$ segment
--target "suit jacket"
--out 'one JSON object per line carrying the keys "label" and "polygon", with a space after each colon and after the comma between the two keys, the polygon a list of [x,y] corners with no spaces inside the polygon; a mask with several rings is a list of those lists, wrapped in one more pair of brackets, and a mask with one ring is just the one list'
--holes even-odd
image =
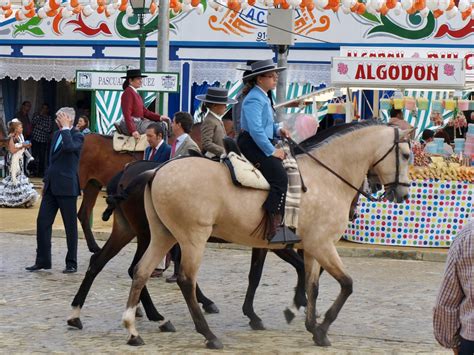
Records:
{"label": "suit jacket", "polygon": [[201,125],[201,139],[202,149],[204,153],[208,152],[219,157],[226,152],[223,145],[223,139],[225,138],[226,134],[225,128],[223,122],[217,118],[211,113],[209,112],[204,119]]}
{"label": "suit jacket", "polygon": [[123,116],[128,130],[130,134],[137,130],[133,118],[139,118],[141,119],[146,118],[155,121],[160,121],[160,115],[148,110],[144,106],[143,101],[141,97],[135,90],[128,86],[124,91],[121,98],[121,107]]}
{"label": "suit jacket", "polygon": [[176,151],[174,155],[172,158],[180,156],[185,156],[189,155],[188,150],[192,150],[196,151],[200,153],[201,151],[199,147],[189,135],[188,135],[183,142]]}
{"label": "suit jacket", "polygon": [[274,112],[269,97],[259,87],[255,86],[246,96],[243,102],[241,114],[241,128],[249,133],[257,145],[265,155],[269,156],[272,155],[275,149],[270,141],[277,135],[279,127],[274,121]]}
{"label": "suit jacket", "polygon": [[[44,190],[45,192],[49,187],[53,195],[62,196],[76,196],[80,195],[79,179],[78,174],[78,166],[84,138],[83,134],[73,127],[71,130],[64,129],[55,132],[51,143],[50,158],[49,165],[46,171],[44,179]],[[57,141],[60,135],[62,136],[62,141],[56,150],[55,148]]]}
{"label": "suit jacket", "polygon": [[[163,142],[159,148],[156,152],[154,156],[151,160],[158,163],[162,163],[167,161],[170,159],[171,151],[171,146]],[[152,151],[152,147],[148,146],[145,150],[144,155],[144,160],[150,160],[150,157]]]}

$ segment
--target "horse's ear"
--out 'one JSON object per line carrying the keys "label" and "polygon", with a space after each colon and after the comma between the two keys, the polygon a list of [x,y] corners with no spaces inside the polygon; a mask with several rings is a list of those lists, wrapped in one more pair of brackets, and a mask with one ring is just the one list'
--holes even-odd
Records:
{"label": "horse's ear", "polygon": [[417,129],[413,128],[409,128],[411,129],[401,130],[400,131],[400,142],[410,142],[410,140],[414,138],[415,130]]}

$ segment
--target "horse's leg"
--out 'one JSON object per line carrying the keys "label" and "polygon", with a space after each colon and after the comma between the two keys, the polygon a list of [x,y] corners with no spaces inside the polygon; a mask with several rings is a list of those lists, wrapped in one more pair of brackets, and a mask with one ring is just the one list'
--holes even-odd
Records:
{"label": "horse's leg", "polygon": [[[135,267],[138,263],[146,251],[150,243],[150,234],[149,230],[145,231],[141,231],[137,235],[137,249],[132,262],[128,270],[129,275],[133,280],[133,274]],[[142,304],[148,319],[151,321],[155,321],[159,322],[164,320],[164,318],[157,310],[154,305],[150,295],[145,284],[140,294],[140,300]],[[160,325],[159,327],[162,332],[173,332],[176,330],[169,320]],[[137,307],[137,311],[139,310]]]}
{"label": "horse's leg", "polygon": [[253,304],[254,299],[257,288],[261,279],[263,268],[264,263],[269,249],[252,248],[251,267],[248,276],[249,281],[244,303],[242,308],[243,312],[250,320],[249,324],[253,330],[265,330],[262,320],[258,317],[254,311]]}
{"label": "horse's leg", "polygon": [[220,312],[219,309],[214,302],[206,297],[201,290],[198,284],[196,284],[196,294],[198,302],[198,303],[202,304],[203,308],[206,313],[212,314],[216,314]]}
{"label": "horse's leg", "polygon": [[319,285],[320,267],[316,260],[313,256],[309,254],[305,251],[304,255],[305,275],[305,280],[307,297],[306,320],[305,324],[306,328],[309,332],[313,333],[316,326],[316,301],[318,296],[319,290]]}
{"label": "horse's leg", "polygon": [[275,254],[285,261],[293,266],[296,270],[298,279],[297,284],[295,288],[295,293],[293,301],[293,304],[285,309],[284,313],[287,323],[291,323],[291,322],[295,317],[301,307],[306,307],[307,303],[305,291],[305,271],[303,258],[293,249],[281,249],[279,250],[274,250]]}
{"label": "horse's leg", "polygon": [[180,270],[178,276],[178,284],[186,301],[187,304],[195,325],[196,331],[204,336],[206,340],[206,346],[210,349],[222,349],[224,344],[212,333],[202,312],[197,301],[196,294],[196,276],[201,262],[205,247],[205,243],[201,243],[194,241],[199,239],[198,234],[205,233],[210,236],[211,230],[209,227],[207,231],[201,231],[198,233],[192,233],[195,238],[192,245],[185,244],[181,245],[181,250],[182,256]]}
{"label": "horse's leg", "polygon": [[327,333],[329,326],[333,323],[344,304],[352,292],[353,282],[350,276],[346,273],[342,262],[333,243],[328,243],[327,247],[321,246],[314,250],[314,254],[321,266],[340,283],[341,289],[339,295],[325,314],[323,322],[315,327],[313,333],[313,339],[318,346],[329,346],[330,343],[327,337]]}
{"label": "horse's leg", "polygon": [[140,298],[141,292],[152,272],[167,253],[176,242],[175,238],[171,235],[169,231],[160,220],[157,215],[152,202],[151,189],[147,185],[144,195],[144,204],[149,225],[151,238],[149,246],[141,259],[136,266],[128,300],[125,311],[122,317],[123,324],[127,329],[130,335],[127,344],[137,346],[144,344],[135,326],[136,309]]}
{"label": "horse's leg", "polygon": [[73,310],[71,315],[68,319],[67,324],[82,330],[82,324],[80,318],[80,313],[90,289],[96,277],[107,263],[126,245],[134,238],[134,232],[129,228],[128,223],[124,221],[122,215],[116,211],[114,218],[114,223],[111,235],[101,250],[91,256],[88,268],[79,289],[74,298],[71,305]]}
{"label": "horse's leg", "polygon": [[93,235],[90,224],[90,217],[97,198],[101,188],[101,185],[96,181],[89,180],[83,191],[83,197],[81,205],[77,215],[82,227],[89,251],[93,253],[96,253],[100,251],[100,248],[96,242]]}

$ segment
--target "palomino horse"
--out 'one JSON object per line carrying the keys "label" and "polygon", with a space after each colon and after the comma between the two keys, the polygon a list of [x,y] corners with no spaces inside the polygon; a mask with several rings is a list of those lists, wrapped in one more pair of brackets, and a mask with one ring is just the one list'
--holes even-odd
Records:
{"label": "palomino horse", "polygon": [[[361,123],[344,125],[334,128],[328,138],[320,142],[313,137],[301,144],[310,153],[296,156],[301,173],[308,190],[301,198],[298,233],[302,241],[297,247],[304,249],[304,257],[308,303],[306,311],[306,329],[313,334],[314,343],[321,346],[330,346],[327,331],[352,291],[352,280],[345,270],[335,245],[346,229],[350,205],[356,193],[350,185],[360,187],[371,166],[386,189],[388,199],[401,202],[407,198],[409,186],[408,173],[409,145],[404,141],[410,132],[387,126],[375,121],[366,121]],[[123,315],[123,323],[130,335],[128,343],[132,345],[144,344],[135,326],[135,312],[141,291],[154,268],[176,241],[181,246],[182,262],[178,278],[178,284],[187,303],[197,331],[205,337],[207,348],[220,349],[223,345],[210,329],[198,305],[196,298],[196,277],[208,239],[211,234],[228,241],[258,248],[282,248],[283,246],[269,245],[262,235],[257,237],[253,232],[263,219],[262,205],[268,193],[234,186],[224,165],[195,157],[170,162],[161,167],[145,191],[145,207],[152,237],[148,248],[136,268],[126,309]],[[321,324],[316,324],[316,302],[321,266],[340,283],[341,289],[340,293],[325,315]],[[328,165],[343,178],[345,182],[313,160],[318,159]],[[196,181],[205,182],[197,188]]]}
{"label": "palomino horse", "polygon": [[[128,270],[131,277],[133,269],[143,255],[149,244],[150,236],[144,205],[144,191],[149,179],[145,172],[157,168],[157,163],[148,161],[137,161],[129,164],[124,171],[119,181],[115,185],[110,182],[107,186],[107,192],[112,199],[108,198],[107,219],[113,211],[114,215],[112,232],[109,238],[100,251],[91,256],[90,263],[83,280],[72,302],[72,313],[67,322],[70,326],[80,329],[84,326],[79,317],[88,293],[96,277],[107,263],[126,245],[136,236],[137,240],[137,249],[132,263]],[[253,302],[255,294],[261,277],[267,249],[253,249],[251,267],[248,277],[249,283],[243,307],[244,314],[248,316],[250,320],[249,325],[255,330],[265,329],[262,320],[254,313]],[[307,305],[304,290],[304,266],[302,258],[292,249],[283,249],[274,251],[279,257],[293,266],[297,270],[298,280],[292,305],[284,312],[288,322],[294,317],[295,311]],[[140,299],[148,319],[152,321],[162,322],[159,328],[163,331],[173,331],[174,329],[169,321],[165,321],[163,316],[156,310],[145,285],[141,292]],[[197,286],[197,299],[207,313],[219,313],[218,309],[214,302],[206,297]],[[148,173],[153,175],[153,170]],[[125,188],[127,193],[122,193]]]}
{"label": "palomino horse", "polygon": [[[107,185],[111,178],[124,169],[126,164],[137,160],[141,160],[143,156],[143,152],[131,153],[133,152],[118,152],[114,151],[112,143],[112,136],[107,136],[96,134],[90,134],[85,136],[83,147],[79,164],[79,173],[80,187],[83,192],[82,201],[78,214],[78,218],[82,226],[89,251],[95,253],[99,251],[100,249],[95,240],[91,229],[90,218],[98,195],[102,187]],[[194,141],[200,146],[201,138],[200,123],[194,125],[190,134]],[[224,120],[224,124],[228,135],[233,137],[233,128],[232,121],[228,120]],[[169,142],[171,145],[174,140],[173,135]]]}

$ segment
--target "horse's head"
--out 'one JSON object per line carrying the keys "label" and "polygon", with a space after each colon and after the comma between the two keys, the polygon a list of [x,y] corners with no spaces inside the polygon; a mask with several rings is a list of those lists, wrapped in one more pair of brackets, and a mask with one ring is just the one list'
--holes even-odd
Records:
{"label": "horse's head", "polygon": [[400,203],[408,198],[410,183],[408,175],[408,169],[410,154],[409,138],[412,130],[403,130],[393,127],[393,129],[385,131],[392,135],[392,139],[387,139],[388,137],[381,137],[383,142],[379,150],[381,154],[373,164],[370,170],[376,173],[381,183],[385,189],[385,197],[390,201]]}

